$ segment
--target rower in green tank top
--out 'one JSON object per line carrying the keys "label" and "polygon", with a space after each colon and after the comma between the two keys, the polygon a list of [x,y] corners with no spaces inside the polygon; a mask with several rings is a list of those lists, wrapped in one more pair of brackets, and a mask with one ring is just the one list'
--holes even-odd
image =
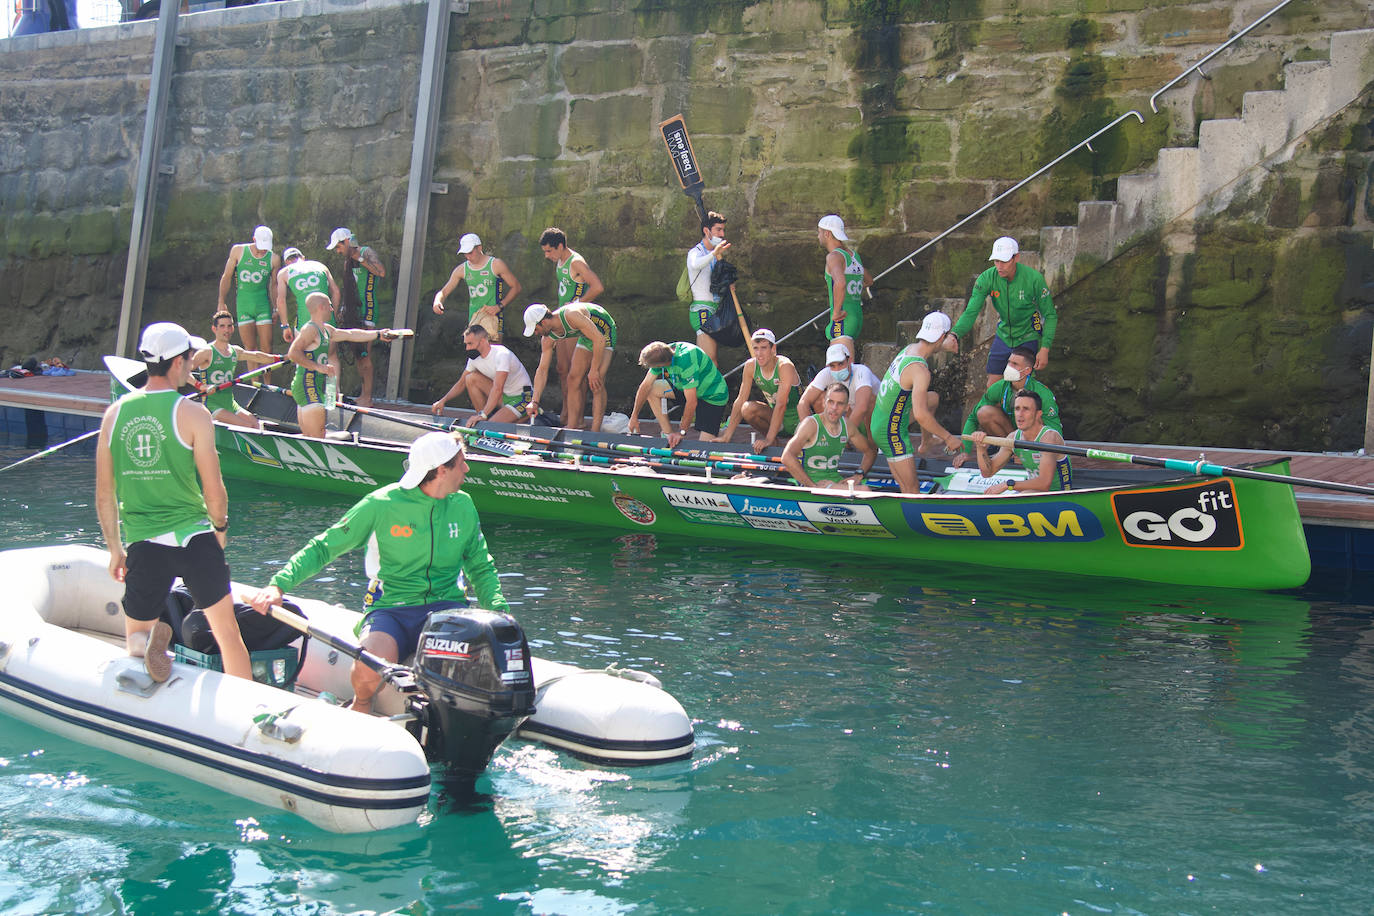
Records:
{"label": "rower in green tank top", "polygon": [[830,343],[843,343],[852,355],[857,353],[856,340],[862,329],[862,292],[872,281],[853,247],[842,220],[837,214],[824,216],[818,223],[818,240],[827,253],[824,268],[827,302],[830,313],[826,334]]}
{"label": "rower in green tank top", "polygon": [[216,312],[229,310],[226,299],[232,286],[235,290],[235,308],[242,341],[248,349],[270,349],[272,340],[271,329],[273,306],[271,292],[275,287],[275,275],[281,264],[280,258],[273,253],[273,234],[267,226],[258,226],[254,231],[252,243],[233,244],[220,280]]}
{"label": "rower in green tank top", "polygon": [[[811,487],[831,487],[842,484],[857,491],[869,489],[862,481],[875,461],[878,453],[868,438],[851,432],[846,416],[850,402],[850,392],[842,382],[833,382],[825,389],[820,413],[803,418],[796,433],[785,447],[782,458],[783,465],[800,485]],[[846,478],[839,469],[841,455],[848,445],[862,453],[858,473]]]}
{"label": "rower in green tank top", "polygon": [[251,678],[250,661],[235,620],[224,546],[228,523],[228,499],[221,475],[212,419],[205,407],[180,395],[178,389],[190,381],[192,355],[206,343],[191,336],[177,324],[163,322],[146,327],[138,346],[147,368],[147,383],[109,406],[102,419],[96,457],[96,511],[109,554],[109,573],[124,584],[125,643],[131,656],[142,659],[149,679],[158,683],[170,678],[172,664],[167,652],[173,632],[161,618],[173,579],[181,577],[198,606],[204,609],[220,651],[224,672],[238,677]]}
{"label": "rower in green tank top", "polygon": [[[750,345],[753,355],[745,364],[739,393],[732,407],[729,422],[720,437],[721,441],[730,441],[741,422],[747,422],[760,436],[753,444],[756,450],[773,447],[796,431],[798,422],[797,406],[801,395],[802,385],[798,372],[790,359],[777,353],[775,335],[768,328],[758,328],[752,334]],[[756,387],[763,398],[762,402],[750,399]]]}
{"label": "rower in green tank top", "polygon": [[[328,293],[337,310],[340,300],[340,291],[328,267],[317,260],[306,259],[300,249],[292,247],[282,252],[283,266],[277,275],[277,311],[279,323],[285,340],[289,343],[301,326],[310,319],[304,304],[305,298],[312,292]],[[293,300],[295,319],[288,317],[288,297]]]}
{"label": "rower in green tank top", "polygon": [[920,484],[909,433],[912,420],[920,424],[924,438],[927,432],[942,441],[951,453],[958,450],[962,440],[947,431],[934,416],[939,396],[930,389],[931,373],[926,359],[941,350],[957,352],[958,340],[949,333],[950,319],[941,312],[931,312],[925,316],[915,342],[904,349],[891,364],[881,383],[870,423],[870,431],[875,443],[887,459],[890,470],[904,493],[919,493]]}
{"label": "rower in green tank top", "polygon": [[[1064,455],[1046,457],[1046,453],[1031,449],[1014,449],[1009,446],[1002,446],[989,458],[984,447],[987,435],[981,429],[971,435],[979,461],[979,471],[985,477],[991,477],[1003,468],[1014,456],[1030,476],[1025,480],[1013,480],[1008,483],[999,483],[985,491],[989,496],[1004,492],[1046,492],[1072,489],[1072,470],[1069,457]],[[1014,407],[1016,427],[1015,439],[1025,442],[1044,442],[1050,444],[1064,444],[1063,435],[1044,423],[1043,404],[1040,395],[1027,387],[1016,396]]]}
{"label": "rower in green tank top", "polygon": [[533,398],[527,409],[531,417],[535,416],[548,379],[549,366],[554,362],[555,346],[559,340],[576,339],[573,359],[564,393],[564,407],[568,428],[583,428],[583,378],[592,391],[591,430],[600,431],[606,404],[605,380],[617,341],[617,327],[609,313],[598,304],[574,302],[553,311],[541,303],[531,304],[524,313],[524,336],[529,337],[539,333],[542,337],[540,358],[533,381]]}
{"label": "rower in green tank top", "polygon": [[[359,244],[349,229],[340,226],[331,234],[328,247],[344,257],[344,274],[352,273],[352,283],[345,275],[345,287],[341,289],[335,319],[341,327],[371,329],[376,328],[378,279],[386,277],[386,270],[374,248]],[[360,406],[371,406],[374,383],[374,367],[369,347],[359,344],[351,349],[360,382],[360,393],[355,401]],[[346,345],[356,343],[348,340]]]}
{"label": "rower in green tank top", "polygon": [[[212,322],[213,341],[206,347],[198,350],[192,358],[192,368],[198,372],[205,387],[216,387],[237,378],[240,361],[263,365],[285,358],[269,353],[241,348],[229,342],[235,329],[232,315],[227,312],[216,313]],[[261,429],[260,421],[235,401],[233,387],[210,393],[204,402],[215,420],[254,429]]]}
{"label": "rower in green tank top", "polygon": [[460,281],[465,281],[469,296],[468,325],[481,324],[493,341],[500,344],[504,331],[503,311],[516,297],[523,287],[503,259],[485,253],[480,237],[473,232],[461,236],[458,252],[465,259],[452,272],[447,282],[434,296],[433,311],[441,315],[445,313],[445,300],[457,287]]}

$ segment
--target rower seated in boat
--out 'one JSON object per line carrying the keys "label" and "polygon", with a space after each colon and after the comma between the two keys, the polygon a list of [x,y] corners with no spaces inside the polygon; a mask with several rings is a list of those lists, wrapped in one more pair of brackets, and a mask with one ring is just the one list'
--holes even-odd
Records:
{"label": "rower seated in boat", "polygon": [[[794,479],[803,486],[827,488],[847,484],[853,489],[869,489],[862,482],[878,456],[876,450],[868,438],[851,430],[847,416],[849,405],[849,390],[842,382],[833,382],[825,391],[822,413],[809,416],[801,421],[795,434],[785,447],[782,462]],[[839,470],[840,456],[848,445],[860,451],[863,457],[857,474],[846,477]]]}
{"label": "rower seated in boat", "polygon": [[[239,362],[263,365],[279,361],[281,357],[262,351],[246,349],[229,342],[236,328],[233,315],[227,311],[219,311],[212,318],[213,341],[207,346],[196,351],[192,359],[192,369],[200,372],[206,385],[216,387],[232,380],[237,376]],[[261,421],[235,401],[233,389],[229,387],[212,393],[206,397],[205,405],[215,420],[252,429],[262,429]]]}
{"label": "rower seated in boat", "polygon": [[[1014,457],[1030,475],[1027,480],[998,483],[985,491],[987,495],[996,495],[1007,491],[1022,492],[1042,492],[1072,489],[1072,470],[1068,455],[1054,455],[1028,448],[1014,449],[1010,446],[1003,446],[989,458],[984,447],[987,434],[979,430],[971,435],[978,461],[980,473],[985,477],[992,477]],[[1057,445],[1065,443],[1062,435],[1044,422],[1042,400],[1037,392],[1024,390],[1015,397],[1014,410],[1017,431],[1016,440],[1027,443],[1040,442]]]}

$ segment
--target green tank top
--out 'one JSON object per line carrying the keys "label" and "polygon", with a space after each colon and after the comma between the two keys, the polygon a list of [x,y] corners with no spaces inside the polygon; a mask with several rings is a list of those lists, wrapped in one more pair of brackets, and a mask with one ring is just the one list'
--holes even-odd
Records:
{"label": "green tank top", "polygon": [[894,416],[899,418],[899,430],[905,430],[907,425],[906,421],[910,406],[911,390],[901,388],[900,377],[907,367],[916,363],[928,367],[927,363],[922,357],[911,355],[899,357],[893,361],[883,379],[875,403],[873,419],[875,429],[881,417],[885,427]]}
{"label": "green tank top", "polygon": [[[861,311],[862,305],[863,280],[864,268],[857,254],[842,248],[837,248],[845,260],[845,293],[841,306],[848,314],[854,314],[856,309]],[[828,304],[833,304],[833,279],[827,270],[824,276]]]}
{"label": "green tank top", "polygon": [[558,307],[560,308],[574,299],[578,298],[586,291],[586,284],[573,279],[571,272],[571,266],[574,261],[581,261],[585,262],[581,255],[574,251],[569,250],[569,257],[561,264],[557,264],[555,268],[555,275],[558,282]]}
{"label": "green tank top", "polygon": [[272,255],[270,251],[265,253],[260,259],[251,255],[251,246],[245,245],[242,250],[240,258],[235,274],[237,294],[237,301],[242,305],[250,303],[269,304],[268,284],[271,279],[271,267]]}
{"label": "green tank top", "polygon": [[[1056,463],[1055,472],[1052,478],[1051,490],[1056,491],[1072,489],[1072,475],[1070,457],[1066,456],[1053,456]],[[1039,474],[1039,461],[1036,456],[1042,454],[1029,449],[1015,449],[1013,454],[1032,479]],[[1051,427],[1044,425],[1034,441],[1038,441]]]}
{"label": "green tank top", "polygon": [[838,469],[840,456],[846,447],[849,436],[846,419],[841,417],[839,432],[832,436],[819,415],[814,415],[817,428],[817,436],[813,446],[803,450],[802,463],[810,477],[817,482],[842,480],[843,476]]}
{"label": "green tank top", "polygon": [[324,265],[316,261],[307,260],[294,262],[283,269],[286,275],[286,285],[295,297],[296,306],[294,330],[299,330],[308,318],[308,311],[305,306],[306,297],[311,293],[318,292],[329,295],[328,275]]}
{"label": "green tank top", "polygon": [[[222,384],[235,378],[237,374],[238,357],[231,344],[230,354],[226,356],[222,355],[217,347],[213,345],[210,348],[212,354],[210,363],[203,371],[203,378],[206,384],[212,387]],[[223,409],[235,413],[236,405],[233,396],[233,390],[230,388],[210,394],[206,399],[206,406],[213,414],[216,409]]]}
{"label": "green tank top", "polygon": [[[616,342],[616,327],[614,321],[606,310],[598,305],[590,303],[578,303],[588,311],[590,319],[595,327],[602,332],[606,339],[607,346],[614,347]],[[586,335],[569,325],[564,313],[566,307],[561,307],[554,312],[553,316],[559,319],[562,330],[549,332],[548,336],[553,339],[560,340],[572,337],[580,337],[586,339]]]}
{"label": "green tank top", "polygon": [[[765,378],[757,361],[754,366],[753,375],[754,384],[764,396],[766,402],[770,407],[776,407],[776,397],[780,382],[780,371],[784,362],[791,366],[791,361],[786,357],[779,356],[775,363],[772,377]],[[797,408],[800,397],[800,385],[794,385],[790,390],[784,418],[784,430],[795,430],[798,422]]]}
{"label": "green tank top", "polygon": [[495,257],[489,257],[485,265],[480,269],[474,268],[469,261],[464,268],[464,276],[469,292],[469,319],[472,319],[480,308],[498,305],[498,287],[499,279],[494,269]]}
{"label": "green tank top", "polygon": [[174,417],[181,396],[175,391],[146,392],[139,390],[120,399],[111,432],[110,447],[115,486],[125,542],[152,540],[171,546],[183,546],[193,535],[212,530],[199,483],[192,449],[181,440],[175,428]]}
{"label": "green tank top", "polygon": [[353,268],[354,277],[363,311],[363,319],[371,320],[370,316],[375,316],[376,298],[376,285],[377,277],[363,266]]}

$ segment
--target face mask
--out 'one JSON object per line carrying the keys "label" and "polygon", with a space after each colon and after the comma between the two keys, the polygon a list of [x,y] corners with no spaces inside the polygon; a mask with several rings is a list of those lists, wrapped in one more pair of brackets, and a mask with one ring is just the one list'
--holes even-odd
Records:
{"label": "face mask", "polygon": [[709,249],[713,249],[726,241],[724,238],[715,238],[707,235],[706,240],[706,244]]}
{"label": "face mask", "polygon": [[480,350],[473,348],[465,349],[465,353],[468,359],[472,360],[480,357]]}
{"label": "face mask", "polygon": [[1003,378],[1009,382],[1016,382],[1021,380],[1023,376],[1016,368],[1008,364],[1003,371]]}
{"label": "face mask", "polygon": [[850,368],[847,367],[839,370],[831,370],[833,380],[840,382],[844,382],[849,379],[851,372]]}

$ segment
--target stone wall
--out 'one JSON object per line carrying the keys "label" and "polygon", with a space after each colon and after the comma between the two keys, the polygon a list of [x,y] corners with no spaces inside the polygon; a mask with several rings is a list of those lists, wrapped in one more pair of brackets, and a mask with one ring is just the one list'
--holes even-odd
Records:
{"label": "stone wall", "polygon": [[[434,179],[449,186],[431,200],[412,394],[419,399],[445,389],[459,368],[462,321],[451,311],[440,319],[426,304],[457,261],[453,243],[466,230],[508,261],[525,284],[518,306],[552,296],[551,269],[536,247],[540,230],[562,226],[605,283],[622,342],[611,376],[612,404],[626,408],[638,376],[637,348],[650,339],[690,338],[684,307],[672,299],[682,251],[698,238],[693,206],[677,189],[655,124],[685,114],[707,185],[706,204],[729,215],[742,293],[754,323],[789,331],[823,308],[815,219],[840,211],[860,241],[860,253],[876,273],[1148,95],[1273,3],[1080,0],[501,0],[453,16]],[[425,7],[387,0],[303,0],[183,16],[162,162],[144,319],[175,318],[197,326],[211,313],[227,249],[260,222],[319,257],[330,229],[345,224],[379,250],[395,278]],[[0,42],[0,280],[8,290],[0,364],[54,352],[93,368],[114,339],[150,64],[153,22]],[[1161,147],[1186,142],[1202,118],[1235,115],[1244,91],[1278,87],[1282,62],[1319,54],[1331,30],[1374,26],[1374,13],[1360,0],[1294,4],[1168,98],[1168,110],[1142,124],[1125,125],[879,285],[863,336],[889,340],[932,299],[966,294],[990,240],[1010,232],[1035,250],[1040,227],[1059,223]],[[1160,284],[1186,290],[1213,276],[1188,254],[1150,240],[1060,294],[1062,351],[1045,380],[1064,394],[1071,436],[1177,438],[1207,431],[1099,408],[1105,328],[1137,327],[1149,352],[1177,351],[1182,330],[1169,320],[1141,321],[1110,290],[1163,301]],[[1316,227],[1271,221],[1268,212],[1329,209],[1329,184],[1296,174],[1217,225],[1251,228],[1259,251],[1297,250]],[[1328,283],[1306,333],[1349,358],[1369,313],[1369,295],[1354,282]],[[1158,395],[1141,406],[1153,418],[1186,392],[1213,392],[1181,374],[1162,387],[1147,359],[1113,365],[1111,389]],[[1354,447],[1347,424],[1280,425],[1265,441],[1290,447]],[[1238,420],[1205,441],[1243,445],[1266,408],[1251,385],[1224,402]],[[1209,307],[1239,324],[1267,322],[1251,290],[1207,286]],[[1359,206],[1324,227],[1353,265],[1371,233]],[[1361,141],[1328,136],[1313,162],[1356,175],[1369,156]],[[820,332],[804,331],[786,349],[800,365],[821,364]],[[1329,376],[1362,410],[1365,364]],[[1270,289],[1282,285],[1260,255],[1248,263]]]}

